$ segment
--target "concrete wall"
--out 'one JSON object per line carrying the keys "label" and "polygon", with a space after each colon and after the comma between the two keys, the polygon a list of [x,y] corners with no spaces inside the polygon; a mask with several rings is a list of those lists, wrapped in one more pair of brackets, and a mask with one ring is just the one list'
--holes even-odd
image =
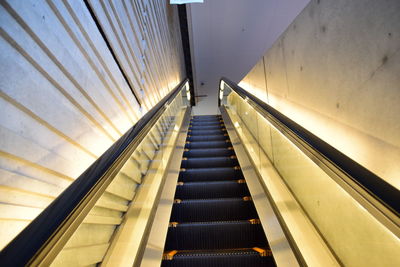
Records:
{"label": "concrete wall", "polygon": [[[127,78],[124,78],[105,41],[83,1],[51,0],[35,0],[13,1],[0,1],[0,195],[0,249],[24,227],[147,111],[184,78],[184,69],[177,10],[163,1],[88,1],[92,8]],[[143,104],[139,106],[128,85],[127,79]]]}
{"label": "concrete wall", "polygon": [[282,112],[393,185],[400,189],[400,27],[400,1],[396,0],[375,1],[371,0],[337,1],[313,0],[294,21],[243,80],[240,85]]}
{"label": "concrete wall", "polygon": [[226,77],[238,83],[254,65],[267,49],[271,47],[275,41],[283,32],[304,7],[308,4],[309,0],[208,0],[200,3],[188,4],[189,31],[191,42],[192,64],[194,75],[194,84],[195,94],[203,96],[196,99],[198,104],[193,108],[194,115],[218,114],[217,100],[219,81],[222,76]]}

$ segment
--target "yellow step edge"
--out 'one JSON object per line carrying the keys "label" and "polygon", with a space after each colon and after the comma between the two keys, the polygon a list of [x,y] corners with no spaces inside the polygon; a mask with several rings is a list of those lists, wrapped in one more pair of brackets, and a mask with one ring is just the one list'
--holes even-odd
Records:
{"label": "yellow step edge", "polygon": [[176,250],[174,250],[163,254],[163,260],[173,260],[174,255],[175,255],[179,252]]}
{"label": "yellow step edge", "polygon": [[252,249],[257,252],[258,252],[261,257],[272,256],[272,254],[271,250],[268,250],[256,247],[253,247]]}
{"label": "yellow step edge", "polygon": [[251,224],[261,224],[260,220],[258,219],[252,219],[248,220]]}
{"label": "yellow step edge", "polygon": [[176,222],[170,222],[169,225],[169,227],[178,227],[176,226],[180,223]]}
{"label": "yellow step edge", "polygon": [[252,199],[252,197],[250,196],[244,196],[243,199],[245,201],[251,201]]}

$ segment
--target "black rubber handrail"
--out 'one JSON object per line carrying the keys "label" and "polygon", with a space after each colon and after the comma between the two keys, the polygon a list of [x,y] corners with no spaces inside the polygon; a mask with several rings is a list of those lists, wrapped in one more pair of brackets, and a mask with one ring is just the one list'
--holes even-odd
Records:
{"label": "black rubber handrail", "polygon": [[[339,169],[345,173],[354,181],[368,192],[382,204],[390,210],[398,217],[400,213],[400,191],[396,188],[372,172],[361,165],[327,143],[301,126],[272,107],[248,92],[233,82],[228,79],[223,77],[220,82],[222,81],[225,83],[243,99],[247,98],[259,108],[274,117],[274,118],[285,126],[297,136],[321,154],[335,165]],[[218,104],[221,105],[221,101],[218,97]]]}
{"label": "black rubber handrail", "polygon": [[135,139],[153,118],[153,116],[161,115],[160,113],[165,106],[170,104],[189,79],[185,79],[148,112],[131,128],[120,138],[68,187],[17,236],[0,252],[0,266],[25,266],[46,243],[54,233],[75,209],[80,202],[93,188],[107,170],[112,167],[115,162],[121,154]]}

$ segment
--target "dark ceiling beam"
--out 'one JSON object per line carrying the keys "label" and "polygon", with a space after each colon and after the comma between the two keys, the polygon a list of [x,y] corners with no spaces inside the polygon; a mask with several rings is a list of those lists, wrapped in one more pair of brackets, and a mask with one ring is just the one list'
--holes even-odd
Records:
{"label": "dark ceiling beam", "polygon": [[196,103],[195,98],[196,98],[194,90],[193,75],[191,58],[190,47],[189,34],[187,17],[187,13],[186,4],[182,5],[178,5],[178,10],[180,26],[181,37],[184,56],[186,73],[186,76],[189,80],[191,99],[191,106],[195,106]]}

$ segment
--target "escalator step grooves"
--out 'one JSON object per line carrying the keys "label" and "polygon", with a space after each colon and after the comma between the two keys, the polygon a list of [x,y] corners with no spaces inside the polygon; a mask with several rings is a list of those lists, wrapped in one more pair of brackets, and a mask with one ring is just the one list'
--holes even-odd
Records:
{"label": "escalator step grooves", "polygon": [[186,149],[188,150],[184,152],[183,157],[191,158],[200,157],[209,157],[216,156],[214,157],[226,156],[230,156],[234,155],[234,153],[232,149],[224,148],[211,148],[207,149]]}
{"label": "escalator step grooves", "polygon": [[243,179],[243,175],[242,172],[231,167],[220,167],[216,168],[206,168],[190,169],[186,169],[179,173],[179,181],[184,182],[198,182],[213,181],[234,180]]}
{"label": "escalator step grooves", "polygon": [[173,260],[169,261],[163,261],[162,267],[189,267],[205,267],[203,266],[212,267],[219,267],[223,266],[236,267],[250,266],[255,267],[275,266],[274,261],[271,257],[261,257],[255,252],[249,252],[239,253],[241,252],[221,253],[214,252],[210,253],[204,253],[188,254],[176,255]]}
{"label": "escalator step grooves", "polygon": [[258,218],[252,201],[245,201],[241,198],[228,198],[224,199],[208,199],[184,200],[180,203],[176,203],[174,204],[170,220],[176,222],[191,222],[214,221],[245,220],[251,218]]}
{"label": "escalator step grooves", "polygon": [[222,167],[228,167],[235,166],[239,165],[237,159],[232,158],[228,157],[209,157],[205,158],[188,158],[182,161],[181,166],[181,168],[203,168]]}
{"label": "escalator step grooves", "polygon": [[175,202],[172,209],[166,242],[164,247],[166,255],[163,259],[161,266],[166,267],[172,267],[189,266],[193,267],[248,266],[276,266],[272,256],[259,253],[252,248],[268,248],[268,243],[261,225],[257,219],[258,215],[241,171],[221,116],[210,115],[208,116],[195,116],[191,118],[175,195]]}
{"label": "escalator step grooves", "polygon": [[190,149],[196,149],[215,148],[227,148],[231,146],[231,145],[230,141],[226,140],[222,141],[196,141],[192,142],[188,141],[185,146],[185,148]]}
{"label": "escalator step grooves", "polygon": [[214,135],[222,135],[227,132],[220,129],[215,130],[209,129],[211,130],[197,130],[190,132],[189,131],[189,135],[193,136],[197,136]]}
{"label": "escalator step grooves", "polygon": [[183,185],[177,186],[176,191],[175,198],[180,199],[188,200],[189,199],[199,199],[222,198],[232,198],[237,196],[242,197],[250,195],[246,184],[242,183],[238,183],[238,180],[231,181],[224,181],[202,182],[194,182],[184,183]]}
{"label": "escalator step grooves", "polygon": [[165,249],[168,250],[194,250],[233,249],[247,247],[263,247],[267,246],[266,239],[260,224],[251,224],[247,221],[234,221],[230,222],[214,222],[192,223],[185,223],[179,224],[175,227],[169,227]]}
{"label": "escalator step grooves", "polygon": [[191,136],[187,138],[187,141],[196,142],[215,141],[225,141],[227,139],[226,136],[222,135],[209,135],[205,136],[197,135],[195,136]]}

